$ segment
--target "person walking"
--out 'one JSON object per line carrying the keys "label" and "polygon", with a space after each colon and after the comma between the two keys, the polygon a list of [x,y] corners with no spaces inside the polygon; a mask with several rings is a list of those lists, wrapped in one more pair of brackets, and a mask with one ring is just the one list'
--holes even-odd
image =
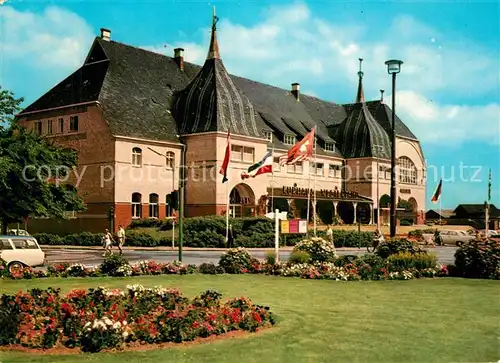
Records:
{"label": "person walking", "polygon": [[107,228],[103,237],[103,243],[105,251],[104,250],[103,257],[105,257],[109,254],[112,254],[111,247],[112,249],[113,238],[111,234]]}
{"label": "person walking", "polygon": [[331,226],[332,225],[328,225],[326,231],[327,240],[334,246],[333,235],[333,230]]}
{"label": "person walking", "polygon": [[118,236],[118,248],[120,252],[120,255],[123,255],[123,251],[122,248],[125,242],[125,230],[122,225],[119,225]]}

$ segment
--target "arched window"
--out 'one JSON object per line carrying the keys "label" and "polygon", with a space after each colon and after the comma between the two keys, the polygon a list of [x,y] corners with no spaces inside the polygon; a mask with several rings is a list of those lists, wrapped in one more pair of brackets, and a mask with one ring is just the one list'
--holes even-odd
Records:
{"label": "arched window", "polygon": [[132,165],[138,167],[142,166],[142,151],[141,149],[136,147],[132,149]]}
{"label": "arched window", "polygon": [[165,209],[166,207],[165,213],[166,217],[171,217],[173,212],[173,206],[171,205],[172,201],[171,197],[168,194],[166,197]]}
{"label": "arched window", "polygon": [[405,184],[412,184],[417,185],[417,170],[413,162],[407,156],[403,156],[398,158],[399,178],[399,182]]}
{"label": "arched window", "polygon": [[152,218],[158,218],[159,216],[159,206],[158,202],[159,202],[158,194],[155,194],[153,193],[149,195],[149,217]]}
{"label": "arched window", "polygon": [[166,167],[172,169],[174,169],[175,163],[175,153],[170,151],[166,153]]}
{"label": "arched window", "polygon": [[142,197],[140,193],[133,193],[132,196],[132,219],[140,219],[142,215],[142,210],[141,201]]}

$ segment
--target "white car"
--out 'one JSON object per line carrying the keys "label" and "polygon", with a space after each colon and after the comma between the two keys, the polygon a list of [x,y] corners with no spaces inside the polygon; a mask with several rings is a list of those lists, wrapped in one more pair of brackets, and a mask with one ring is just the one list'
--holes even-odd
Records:
{"label": "white car", "polygon": [[34,267],[43,265],[45,261],[45,253],[42,251],[35,238],[30,236],[0,236],[0,260],[4,260],[10,273],[17,271],[21,271],[25,266]]}
{"label": "white car", "polygon": [[30,236],[30,235],[26,230],[20,229],[10,229],[7,231],[8,235],[23,236]]}

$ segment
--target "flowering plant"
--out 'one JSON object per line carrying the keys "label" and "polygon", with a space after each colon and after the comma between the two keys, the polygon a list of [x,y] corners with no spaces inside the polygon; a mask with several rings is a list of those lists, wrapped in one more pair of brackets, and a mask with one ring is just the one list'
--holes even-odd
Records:
{"label": "flowering plant", "polygon": [[119,348],[126,342],[131,340],[132,332],[126,321],[115,321],[106,316],[100,319],[94,319],[93,322],[88,322],[83,326],[84,330],[80,337],[80,344],[83,351],[90,352],[98,352],[106,348]]}
{"label": "flowering plant", "polygon": [[332,243],[325,240],[325,239],[318,237],[312,237],[308,239],[305,239],[300,242],[294,247],[293,252],[300,252],[298,251],[307,252],[310,256],[310,262],[317,261],[321,262],[328,261],[333,261],[336,256],[336,252],[334,247]]}

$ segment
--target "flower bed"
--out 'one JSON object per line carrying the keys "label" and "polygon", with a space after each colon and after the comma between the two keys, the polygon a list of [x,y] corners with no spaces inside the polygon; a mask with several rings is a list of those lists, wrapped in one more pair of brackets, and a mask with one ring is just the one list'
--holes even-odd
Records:
{"label": "flower bed", "polygon": [[106,349],[122,349],[134,344],[156,344],[168,342],[178,343],[236,331],[254,332],[261,328],[275,325],[275,319],[269,308],[253,304],[249,299],[242,297],[222,302],[220,293],[210,290],[193,299],[184,298],[178,290],[157,287],[150,289],[137,285],[127,286],[127,290],[110,290],[103,288],[84,290],[74,290],[62,297],[58,289],[40,290],[36,289],[11,295],[2,295],[0,302],[0,345],[15,345],[23,347],[48,349],[55,347],[79,348],[87,352],[96,352]]}

